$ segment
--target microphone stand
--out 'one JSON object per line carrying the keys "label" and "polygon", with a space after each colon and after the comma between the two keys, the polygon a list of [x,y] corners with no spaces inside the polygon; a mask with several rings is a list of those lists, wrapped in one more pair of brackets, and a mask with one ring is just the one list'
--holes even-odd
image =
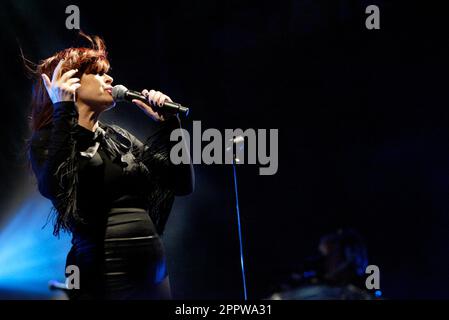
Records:
{"label": "microphone stand", "polygon": [[232,144],[233,160],[232,164],[233,170],[234,186],[235,192],[236,212],[237,218],[238,236],[239,240],[240,256],[241,267],[243,286],[244,296],[244,300],[247,301],[247,295],[246,280],[244,264],[243,245],[241,226],[240,213],[239,205],[238,190],[237,174],[236,165],[239,161],[236,153],[239,142],[243,142],[243,137],[238,137],[232,139]]}

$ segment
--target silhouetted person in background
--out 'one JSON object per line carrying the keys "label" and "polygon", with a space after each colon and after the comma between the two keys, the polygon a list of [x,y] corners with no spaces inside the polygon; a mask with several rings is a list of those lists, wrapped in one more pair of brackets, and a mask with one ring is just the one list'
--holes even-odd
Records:
{"label": "silhouetted person in background", "polygon": [[291,274],[288,280],[279,287],[279,292],[272,295],[270,299],[296,300],[329,299],[347,300],[358,299],[372,299],[373,297],[370,292],[366,290],[365,284],[366,276],[365,271],[368,264],[367,253],[366,247],[358,233],[353,230],[350,229],[346,230],[340,230],[335,233],[329,234],[322,237],[318,246],[319,256],[309,258],[305,261],[301,271]]}

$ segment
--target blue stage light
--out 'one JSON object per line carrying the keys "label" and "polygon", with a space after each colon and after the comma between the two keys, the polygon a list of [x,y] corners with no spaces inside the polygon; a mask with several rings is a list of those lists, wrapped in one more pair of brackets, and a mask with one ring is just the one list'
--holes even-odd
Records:
{"label": "blue stage light", "polygon": [[16,212],[11,215],[11,219],[0,228],[0,290],[6,290],[43,295],[50,295],[51,293],[48,288],[48,280],[55,279],[64,282],[65,261],[66,255],[71,246],[69,235],[62,233],[59,239],[52,234],[53,229],[51,222],[43,229],[52,205],[49,201],[36,194],[32,196],[21,205]]}

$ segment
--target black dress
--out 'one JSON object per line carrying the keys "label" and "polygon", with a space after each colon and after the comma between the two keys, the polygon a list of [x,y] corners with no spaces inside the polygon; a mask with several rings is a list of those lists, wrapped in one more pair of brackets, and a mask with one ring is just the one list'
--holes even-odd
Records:
{"label": "black dress", "polygon": [[63,102],[55,105],[52,125],[37,132],[32,138],[30,152],[33,169],[36,175],[40,192],[54,203],[56,214],[56,234],[61,227],[72,232],[72,247],[67,257],[67,265],[76,265],[80,271],[80,289],[69,290],[70,299],[170,299],[170,290],[164,250],[160,236],[164,229],[173,200],[173,195],[189,194],[193,188],[193,171],[190,165],[171,166],[168,156],[171,145],[168,134],[180,124],[178,118],[174,117],[165,122],[157,135],[143,143],[120,127],[101,124],[94,133],[77,124],[77,109],[75,103]]}

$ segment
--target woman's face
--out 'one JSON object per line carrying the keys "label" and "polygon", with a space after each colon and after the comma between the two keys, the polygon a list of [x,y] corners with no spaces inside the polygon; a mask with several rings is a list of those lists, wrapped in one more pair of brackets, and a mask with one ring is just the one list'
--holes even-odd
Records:
{"label": "woman's face", "polygon": [[82,74],[80,81],[81,86],[77,89],[76,96],[76,102],[83,103],[87,105],[95,111],[102,112],[116,105],[112,97],[112,86],[113,78],[105,73],[101,74]]}

